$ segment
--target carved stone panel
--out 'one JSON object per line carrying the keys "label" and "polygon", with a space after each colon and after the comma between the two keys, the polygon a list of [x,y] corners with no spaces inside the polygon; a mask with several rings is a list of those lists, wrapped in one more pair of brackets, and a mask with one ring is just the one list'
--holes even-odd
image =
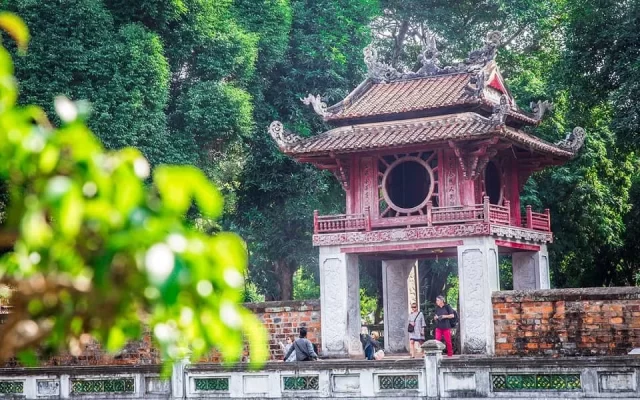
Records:
{"label": "carved stone panel", "polygon": [[462,256],[460,261],[463,275],[463,287],[460,289],[465,292],[462,297],[464,302],[462,305],[462,326],[464,331],[462,344],[464,353],[469,354],[482,354],[486,352],[487,340],[487,325],[488,319],[486,313],[487,307],[487,303],[490,299],[488,291],[486,290],[487,282],[485,256],[481,249],[467,249],[462,252]]}
{"label": "carved stone panel", "polygon": [[382,262],[384,318],[385,350],[392,352],[404,352],[408,350],[408,334],[407,330],[408,316],[408,290],[407,285],[410,269],[415,264],[415,260],[392,260]]}
{"label": "carved stone panel", "polygon": [[60,384],[58,380],[49,379],[43,380],[37,379],[37,395],[40,396],[56,396],[56,397],[60,395]]}
{"label": "carved stone panel", "polygon": [[358,260],[356,255],[346,255],[347,281],[347,321],[349,356],[358,356],[364,354],[360,340],[361,317],[360,313],[359,270]]}
{"label": "carved stone panel", "polygon": [[347,329],[346,313],[347,293],[346,285],[345,266],[341,257],[322,259],[321,270],[323,277],[321,290],[322,304],[322,345],[331,353],[346,353],[345,344]]}
{"label": "carved stone panel", "polygon": [[533,290],[537,288],[536,275],[536,267],[533,252],[518,252],[512,254],[513,286],[514,290]]}

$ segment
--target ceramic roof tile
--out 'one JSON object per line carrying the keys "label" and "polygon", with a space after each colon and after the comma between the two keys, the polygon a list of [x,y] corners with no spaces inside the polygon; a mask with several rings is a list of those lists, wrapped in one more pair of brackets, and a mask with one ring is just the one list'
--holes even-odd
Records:
{"label": "ceramic roof tile", "polygon": [[465,90],[471,76],[468,72],[448,75],[438,76],[385,83],[373,83],[358,97],[342,108],[326,116],[326,120],[333,120],[353,118],[375,115],[380,115],[425,110],[433,108],[472,103],[476,102],[471,94]]}
{"label": "ceramic roof tile", "polygon": [[286,153],[292,155],[315,155],[330,153],[343,153],[428,143],[445,142],[449,140],[476,139],[491,136],[499,136],[522,147],[561,157],[571,157],[571,153],[541,139],[519,130],[502,125],[496,126],[490,120],[475,113],[462,113],[452,115],[414,119],[399,121],[354,125],[336,128],[316,136],[303,139],[282,149]]}

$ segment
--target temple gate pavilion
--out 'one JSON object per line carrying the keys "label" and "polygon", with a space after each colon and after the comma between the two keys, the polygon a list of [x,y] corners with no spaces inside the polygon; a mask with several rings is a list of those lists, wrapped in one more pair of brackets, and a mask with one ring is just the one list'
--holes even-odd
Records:
{"label": "temple gate pavilion", "polygon": [[361,355],[358,257],[382,258],[385,346],[389,352],[405,352],[408,344],[407,322],[411,288],[407,281],[417,259],[432,257],[458,257],[462,353],[470,354],[494,354],[494,338],[491,293],[499,289],[498,253],[512,253],[514,289],[544,289],[550,287],[547,245],[553,240],[549,210],[535,211],[529,206],[522,207],[519,194],[531,174],[548,166],[561,164],[574,157],[584,141],[585,131],[578,127],[562,141],[552,144],[526,132],[523,128],[537,126],[551,105],[548,101],[532,103],[530,112],[525,112],[516,105],[494,60],[500,40],[500,32],[490,32],[481,49],[470,52],[467,59],[455,66],[441,67],[433,38],[420,56],[422,67],[416,72],[402,72],[377,60],[376,51],[370,46],[364,51],[368,77],[342,101],[329,107],[316,95],[302,99],[335,128],[312,137],[302,138],[286,130],[280,122],[274,121],[268,129],[282,152],[298,160],[332,171],[346,192],[346,210],[342,215],[314,215],[314,244],[320,250],[322,354],[328,356]]}

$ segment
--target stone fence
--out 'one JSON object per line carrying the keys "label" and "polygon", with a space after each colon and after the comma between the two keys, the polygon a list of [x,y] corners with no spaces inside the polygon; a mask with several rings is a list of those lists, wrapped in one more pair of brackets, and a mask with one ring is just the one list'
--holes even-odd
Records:
{"label": "stone fence", "polygon": [[236,398],[253,399],[303,399],[307,400],[332,398],[355,399],[425,399],[429,400],[452,399],[526,399],[551,400],[588,398],[626,400],[639,399],[640,357],[622,356],[613,357],[537,358],[476,357],[442,358],[441,350],[434,346],[423,359],[364,361],[332,360],[295,363],[271,362],[258,371],[249,369],[245,363],[230,368],[217,364],[175,365],[171,375],[165,379],[161,378],[159,366],[58,367],[0,369],[0,397],[31,399],[201,399]]}
{"label": "stone fence", "polygon": [[626,354],[635,347],[640,347],[640,287],[610,287],[605,288],[561,289],[526,291],[512,291],[494,292],[492,297],[495,329],[496,355],[545,356],[560,356],[619,355]]}

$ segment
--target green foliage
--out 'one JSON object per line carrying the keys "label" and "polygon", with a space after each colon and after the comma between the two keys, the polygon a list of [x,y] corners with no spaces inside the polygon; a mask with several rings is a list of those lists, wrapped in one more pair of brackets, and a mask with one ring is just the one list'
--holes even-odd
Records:
{"label": "green foliage", "polygon": [[317,283],[313,276],[307,273],[304,269],[300,268],[294,273],[293,278],[293,300],[303,300],[320,299],[320,288],[319,283]]}
{"label": "green foliage", "polygon": [[376,296],[368,295],[365,288],[360,288],[360,310],[361,318],[365,323],[370,324],[374,324],[375,314],[376,310],[378,306],[378,300]]}
{"label": "green foliage", "polygon": [[[242,354],[244,333],[250,342],[252,363],[266,359],[265,333],[256,317],[236,304],[242,299],[243,274],[247,261],[246,247],[237,236],[228,232],[210,236],[190,227],[186,220],[187,211],[195,205],[205,218],[218,218],[222,210],[222,197],[202,172],[192,167],[161,166],[154,171],[150,188],[145,183],[151,167],[139,150],[129,148],[107,152],[85,125],[86,107],[61,97],[56,98],[55,108],[61,122],[61,128],[52,127],[41,108],[34,106],[16,106],[17,88],[10,54],[0,46],[0,177],[9,183],[10,199],[6,229],[18,233],[14,249],[0,259],[0,282],[15,289],[11,298],[12,312],[0,333],[0,359],[6,359],[19,352],[22,360],[35,360],[33,349],[66,347],[77,356],[92,335],[110,351],[118,351],[129,339],[139,339],[145,325],[150,328],[163,358],[168,364],[185,356],[190,349],[196,359],[216,346],[227,361],[238,361]],[[24,41],[26,28],[16,25],[8,27],[17,39]],[[124,28],[124,34],[146,35],[140,26]],[[131,49],[129,55],[134,56],[139,49]]]}
{"label": "green foliage", "polygon": [[255,133],[248,142],[249,150],[238,193],[237,212],[230,216],[229,223],[247,239],[251,255],[250,278],[263,288],[268,297],[287,299],[293,295],[288,291],[295,271],[300,265],[310,273],[317,273],[317,252],[311,245],[311,218],[314,208],[326,213],[342,211],[344,206],[344,194],[337,184],[334,177],[311,166],[299,164],[281,154],[266,132],[269,123],[275,119],[282,120],[292,129],[305,134],[318,133],[327,128],[318,117],[298,100],[308,93],[320,93],[332,101],[338,101],[362,80],[362,50],[369,41],[368,25],[377,10],[375,1],[326,1],[294,0],[288,3],[280,1],[256,2],[264,5],[266,25],[258,23],[255,4],[250,6],[248,1],[240,1],[235,5],[236,14],[244,27],[260,37],[259,48],[264,49],[266,37],[277,37],[279,45],[287,44],[286,48],[278,47],[269,52],[261,52],[253,86]]}

